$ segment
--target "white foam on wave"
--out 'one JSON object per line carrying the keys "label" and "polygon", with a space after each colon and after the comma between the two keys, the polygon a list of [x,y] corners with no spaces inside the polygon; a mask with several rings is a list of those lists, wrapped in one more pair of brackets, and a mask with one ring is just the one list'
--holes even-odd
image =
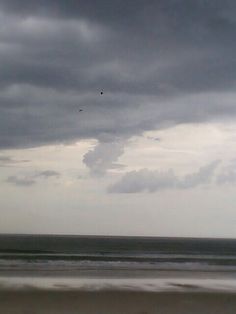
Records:
{"label": "white foam on wave", "polygon": [[37,271],[41,270],[54,272],[57,271],[68,271],[91,270],[95,269],[104,270],[120,270],[124,269],[132,271],[135,270],[167,270],[204,271],[236,271],[236,265],[214,264],[209,264],[208,261],[203,260],[201,261],[188,261],[188,260],[179,262],[177,261],[168,261],[162,262],[160,259],[154,262],[136,261],[110,261],[72,260],[49,260],[51,259],[41,260],[34,257],[34,259],[25,260],[17,259],[10,260],[6,259],[0,259],[0,271],[9,271],[13,270],[24,271]]}

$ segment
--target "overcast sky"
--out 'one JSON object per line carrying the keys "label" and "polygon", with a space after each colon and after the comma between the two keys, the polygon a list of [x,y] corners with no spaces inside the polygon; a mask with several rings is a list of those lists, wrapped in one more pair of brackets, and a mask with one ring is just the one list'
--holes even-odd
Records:
{"label": "overcast sky", "polygon": [[0,0],[0,228],[0,232],[13,233],[52,233],[126,235],[236,237],[236,68],[236,1],[216,0],[85,0],[78,1],[66,0]]}

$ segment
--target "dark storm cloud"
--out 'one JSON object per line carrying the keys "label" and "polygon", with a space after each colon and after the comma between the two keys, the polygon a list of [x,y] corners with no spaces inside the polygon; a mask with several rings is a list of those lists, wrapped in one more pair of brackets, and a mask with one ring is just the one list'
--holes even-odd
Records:
{"label": "dark storm cloud", "polygon": [[[235,43],[236,6],[234,1],[193,1],[189,0],[149,1],[87,1],[13,1],[0,0],[0,148],[37,146],[52,143],[74,141],[81,138],[96,138],[103,144],[107,142],[123,142],[130,136],[139,134],[146,130],[162,127],[171,124],[210,120],[216,117],[232,116],[236,114],[234,90],[236,78]],[[85,158],[85,163],[93,170],[89,160],[93,160],[102,147]],[[101,171],[118,158],[119,152],[111,161],[104,161]],[[101,89],[105,94],[100,94]]]}

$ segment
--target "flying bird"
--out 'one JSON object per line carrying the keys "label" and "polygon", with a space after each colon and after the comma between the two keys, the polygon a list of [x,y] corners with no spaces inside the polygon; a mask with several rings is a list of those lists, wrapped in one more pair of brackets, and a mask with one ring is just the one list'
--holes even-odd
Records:
{"label": "flying bird", "polygon": [[83,110],[84,109],[80,109],[79,112],[82,112]]}
{"label": "flying bird", "polygon": [[103,95],[103,91],[101,91],[100,94]]}

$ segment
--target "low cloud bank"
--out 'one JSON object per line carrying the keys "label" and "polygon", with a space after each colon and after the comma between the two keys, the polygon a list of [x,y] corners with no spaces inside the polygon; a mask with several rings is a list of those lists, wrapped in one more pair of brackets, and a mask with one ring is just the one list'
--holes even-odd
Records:
{"label": "low cloud bank", "polygon": [[165,172],[156,171],[152,171],[147,169],[142,169],[138,171],[132,171],[125,174],[121,179],[121,180],[112,185],[108,188],[108,192],[113,193],[138,193],[147,191],[151,193],[161,190],[174,189],[187,189],[199,186],[211,182],[214,174],[215,170],[219,163],[219,161],[217,160],[201,168],[196,172],[188,174],[182,177],[178,177],[173,170],[169,170]]}

